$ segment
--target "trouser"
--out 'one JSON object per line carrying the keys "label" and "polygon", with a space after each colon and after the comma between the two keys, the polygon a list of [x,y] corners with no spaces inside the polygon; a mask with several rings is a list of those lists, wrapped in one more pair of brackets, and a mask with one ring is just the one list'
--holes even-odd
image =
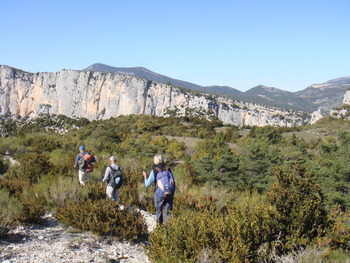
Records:
{"label": "trouser", "polygon": [[154,202],[156,210],[156,219],[158,223],[163,224],[163,223],[166,224],[169,220],[169,214],[172,209],[173,205],[174,196],[169,197],[165,199],[163,197],[159,197],[156,192],[154,196]]}
{"label": "trouser", "polygon": [[79,183],[82,185],[84,185],[84,182],[89,179],[90,175],[89,173],[81,170],[79,170]]}
{"label": "trouser", "polygon": [[107,185],[106,189],[106,193],[108,198],[114,201],[117,201],[118,199],[119,192],[117,188],[114,188],[108,185]]}

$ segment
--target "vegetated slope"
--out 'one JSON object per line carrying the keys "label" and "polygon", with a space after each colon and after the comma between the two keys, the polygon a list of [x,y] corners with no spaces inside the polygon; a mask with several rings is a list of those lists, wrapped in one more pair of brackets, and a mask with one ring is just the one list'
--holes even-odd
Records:
{"label": "vegetated slope", "polygon": [[307,102],[305,99],[295,96],[294,93],[275,88],[259,85],[241,94],[241,99],[245,101],[249,101],[263,105],[276,106],[285,108],[300,109],[307,112],[312,112],[314,109],[313,105]]}
{"label": "vegetated slope", "polygon": [[130,74],[163,83],[172,83],[173,85],[204,92],[229,97],[235,99],[269,106],[280,107],[290,109],[299,109],[308,112],[312,112],[316,110],[320,107],[325,111],[329,112],[334,107],[341,106],[341,100],[345,92],[350,86],[350,77],[346,77],[330,80],[322,84],[318,84],[312,85],[303,90],[296,92],[290,92],[275,88],[260,85],[245,92],[242,92],[234,88],[226,86],[219,86],[215,85],[209,86],[202,86],[188,82],[171,78],[151,71],[145,68],[140,67],[128,68],[114,67],[103,64],[94,64],[84,69],[85,70],[107,72],[113,72]]}
{"label": "vegetated slope", "polygon": [[[175,176],[177,185],[176,198],[171,222],[165,227],[156,228],[149,240],[151,244],[147,252],[153,261],[171,259],[195,261],[206,256],[226,260],[257,262],[258,258],[264,261],[293,251],[297,247],[310,247],[316,243],[318,247],[327,247],[343,249],[338,251],[344,258],[349,248],[348,240],[350,230],[345,223],[348,215],[345,211],[350,205],[348,173],[349,174],[348,154],[350,147],[350,133],[345,128],[349,126],[349,121],[333,119],[323,120],[317,126],[288,128],[256,127],[243,131],[232,125],[223,126],[221,122],[191,117],[162,117],[142,115],[130,115],[85,123],[81,129],[73,129],[62,135],[32,125],[33,133],[30,129],[14,131],[9,137],[0,138],[0,153],[10,152],[22,165],[10,168],[0,164],[5,179],[0,181],[1,200],[5,200],[7,205],[0,206],[0,216],[6,215],[6,222],[38,220],[37,215],[48,209],[59,212],[58,219],[69,225],[102,234],[111,233],[116,236],[140,239],[145,232],[140,213],[115,211],[115,203],[105,200],[105,189],[100,189],[99,178],[104,173],[110,155],[114,154],[125,173],[125,184],[120,191],[120,198],[126,207],[136,206],[153,212],[153,190],[146,191],[141,173],[143,168],[151,172],[153,157],[156,153],[164,153]],[[80,144],[85,144],[88,150],[96,156],[98,161],[86,187],[79,186],[71,167]],[[307,141],[293,134],[311,129],[329,133],[325,139]],[[180,137],[196,138],[193,145],[175,140]],[[1,221],[0,229],[8,226]],[[5,213],[7,208],[11,208],[12,213]],[[236,143],[232,149],[227,143]],[[331,210],[337,204],[341,209]]]}

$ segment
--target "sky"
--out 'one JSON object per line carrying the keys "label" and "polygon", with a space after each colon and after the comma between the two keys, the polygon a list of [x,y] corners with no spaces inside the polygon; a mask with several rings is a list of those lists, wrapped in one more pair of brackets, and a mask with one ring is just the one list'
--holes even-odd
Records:
{"label": "sky", "polygon": [[141,66],[160,74],[205,86],[212,85],[221,85],[228,86],[244,91],[261,84],[291,91],[301,90],[312,84],[321,83],[334,78],[350,76],[350,0],[295,0],[291,1],[277,0],[179,0],[175,1],[165,0],[34,0],[0,0],[0,65],[7,65],[31,72],[54,72],[63,69],[83,69],[94,63],[102,63],[118,67],[130,67]]}

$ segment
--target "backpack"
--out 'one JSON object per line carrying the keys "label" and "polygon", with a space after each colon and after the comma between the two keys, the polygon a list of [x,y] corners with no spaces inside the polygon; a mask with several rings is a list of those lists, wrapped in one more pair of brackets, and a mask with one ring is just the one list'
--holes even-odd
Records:
{"label": "backpack", "polygon": [[162,170],[157,167],[154,169],[158,172],[156,175],[156,188],[160,190],[158,191],[161,191],[163,198],[165,199],[169,198],[174,195],[175,191],[175,182],[172,174],[168,168],[166,168],[163,170]]}
{"label": "backpack", "polygon": [[86,172],[92,172],[94,168],[93,162],[92,164],[93,159],[92,155],[90,153],[86,153],[84,154],[86,155],[80,154],[82,158],[78,161],[79,169],[81,169],[85,171]]}
{"label": "backpack", "polygon": [[122,186],[123,182],[123,174],[120,168],[118,166],[118,169],[115,169],[110,166],[109,165],[110,171],[110,178],[108,183],[111,187],[115,189],[119,189]]}

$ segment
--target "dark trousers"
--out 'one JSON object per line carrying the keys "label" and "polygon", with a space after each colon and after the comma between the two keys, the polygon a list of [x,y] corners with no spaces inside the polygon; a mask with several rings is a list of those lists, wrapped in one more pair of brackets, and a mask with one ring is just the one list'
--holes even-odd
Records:
{"label": "dark trousers", "polygon": [[156,219],[158,223],[162,224],[164,223],[165,224],[168,222],[169,218],[169,213],[172,209],[173,205],[174,196],[167,197],[165,200],[163,197],[159,197],[155,192],[154,198],[154,202],[156,210]]}

